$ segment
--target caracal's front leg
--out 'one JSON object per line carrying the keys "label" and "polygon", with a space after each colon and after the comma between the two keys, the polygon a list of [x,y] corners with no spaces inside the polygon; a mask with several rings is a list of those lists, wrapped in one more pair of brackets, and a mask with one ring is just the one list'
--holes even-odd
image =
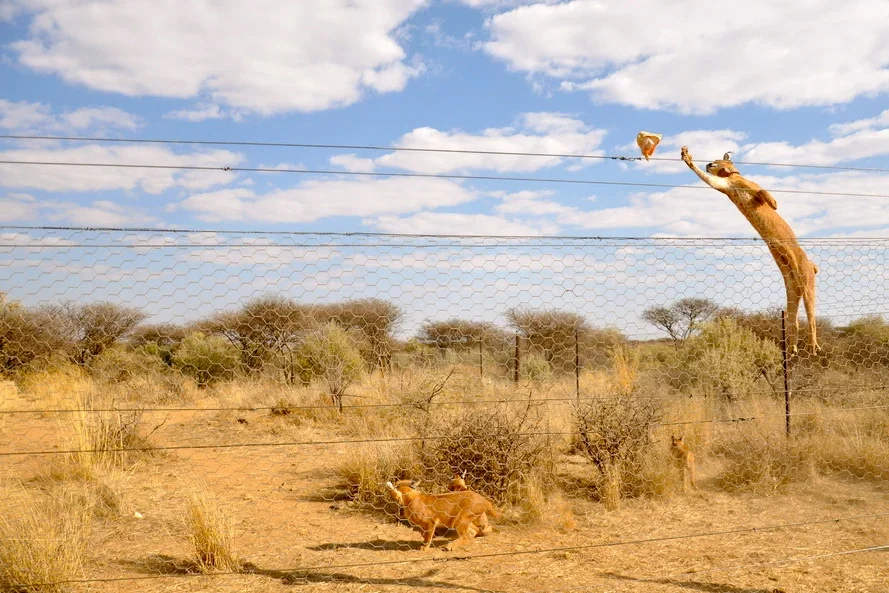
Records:
{"label": "caracal's front leg", "polygon": [[708,173],[702,170],[694,164],[692,156],[689,154],[687,146],[683,146],[681,149],[681,153],[682,159],[687,165],[697,176],[711,187],[719,191],[724,191],[729,189],[728,183],[722,178]]}

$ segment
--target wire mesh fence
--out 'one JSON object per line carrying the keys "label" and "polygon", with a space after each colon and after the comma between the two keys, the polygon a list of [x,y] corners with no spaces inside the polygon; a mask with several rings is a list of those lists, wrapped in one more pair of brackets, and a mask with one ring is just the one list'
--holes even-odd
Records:
{"label": "wire mesh fence", "polygon": [[494,591],[877,590],[889,575],[880,555],[888,542],[889,352],[887,240],[824,239],[801,242],[820,270],[817,279],[818,353],[801,322],[801,352],[789,355],[781,338],[785,286],[763,242],[751,239],[485,237],[5,227],[0,239],[0,590],[287,590],[292,584],[352,591],[435,588]]}

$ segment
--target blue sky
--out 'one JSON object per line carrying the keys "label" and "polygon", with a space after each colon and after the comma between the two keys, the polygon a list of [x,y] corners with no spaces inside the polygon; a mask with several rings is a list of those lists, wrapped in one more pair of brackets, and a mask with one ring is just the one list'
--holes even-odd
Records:
{"label": "blue sky", "polygon": [[[701,166],[731,149],[736,160],[889,169],[889,3],[867,0],[848,6],[829,1],[724,3],[639,0],[630,2],[486,0],[326,0],[322,2],[214,2],[207,0],[0,0],[0,133],[341,144],[637,156],[634,138],[640,129],[665,134],[656,156],[677,158],[684,143]],[[428,154],[402,152],[0,140],[1,159],[247,167],[313,168],[340,171],[341,175],[170,171],[0,165],[0,225],[74,225],[277,231],[361,231],[440,234],[753,237],[753,231],[725,197],[709,189],[671,189],[494,181],[349,176],[350,171],[516,176],[685,185],[702,185],[682,163]],[[775,192],[780,211],[801,237],[889,237],[889,199]],[[889,174],[883,172],[739,165],[741,171],[770,189],[889,194]],[[205,265],[237,266],[211,256]]]}
{"label": "blue sky", "polygon": [[[701,164],[733,149],[737,160],[889,168],[889,65],[887,4],[863,1],[851,9],[820,2],[801,8],[757,1],[719,22],[706,4],[635,1],[631,3],[389,0],[358,2],[232,4],[61,0],[3,0],[0,4],[0,127],[4,133],[269,141],[636,155],[632,140],[641,128],[666,135],[656,156],[675,157],[684,142]],[[0,166],[0,222],[198,227],[287,230],[467,232],[500,234],[685,235],[750,235],[745,222],[720,195],[696,190],[642,191],[638,188],[282,174],[183,173]],[[533,176],[694,185],[698,180],[680,163],[623,163],[530,158],[500,158],[357,151],[17,142],[2,143],[5,158],[237,166],[292,166],[327,169]],[[802,236],[885,234],[889,224],[889,201],[777,194],[780,210]],[[770,188],[886,193],[886,174],[745,166],[744,171]]]}

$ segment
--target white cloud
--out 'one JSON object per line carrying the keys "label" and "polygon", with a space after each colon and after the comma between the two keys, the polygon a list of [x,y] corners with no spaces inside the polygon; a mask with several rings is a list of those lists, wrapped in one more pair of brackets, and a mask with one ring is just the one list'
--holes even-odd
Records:
{"label": "white cloud", "polygon": [[541,198],[546,198],[554,195],[555,191],[520,191],[518,192],[496,196],[501,198],[502,202],[495,207],[495,211],[500,214],[518,214],[534,216],[540,216],[555,215],[563,217],[569,217],[579,212],[577,208],[566,206],[555,201]]}
{"label": "white cloud", "polygon": [[87,206],[66,204],[59,204],[55,206],[56,212],[50,214],[49,218],[56,221],[63,220],[77,225],[94,226],[119,226],[132,223],[149,224],[158,221],[153,217],[149,217],[110,201],[96,201]]}
{"label": "white cloud", "polygon": [[[594,128],[577,119],[561,113],[524,113],[519,119],[518,128],[489,128],[477,135],[458,130],[442,131],[429,127],[418,128],[406,134],[394,144],[398,147],[469,150],[496,152],[549,153],[566,154],[603,154],[599,147],[605,135],[605,130]],[[529,172],[560,164],[567,159],[556,157],[541,157],[506,155],[419,152],[402,151],[387,154],[375,159],[377,166],[399,168],[417,172],[438,174],[470,170],[493,170],[499,172]]]}
{"label": "white cloud", "polygon": [[36,215],[38,208],[36,201],[33,197],[27,195],[17,194],[7,194],[0,197],[0,223],[6,223],[15,222],[23,220],[33,219]]}
{"label": "white cloud", "polygon": [[814,139],[802,145],[794,146],[787,142],[769,142],[750,144],[743,146],[743,159],[751,162],[795,163],[821,165],[833,165],[865,158],[889,154],[889,109],[875,117],[833,125],[828,129],[834,137],[828,141]]}
{"label": "white cloud", "polygon": [[140,211],[106,200],[95,201],[86,206],[70,202],[40,201],[27,194],[7,194],[0,198],[0,222],[5,223],[45,219],[55,222],[63,221],[68,223],[91,226],[118,226],[132,223],[145,224],[155,224],[159,220]]}
{"label": "white cloud", "polygon": [[82,108],[63,115],[62,119],[72,128],[77,130],[92,129],[105,126],[124,129],[136,129],[142,125],[139,117],[128,113],[118,108],[110,107],[99,107],[97,108]]}
{"label": "white cloud", "polygon": [[308,112],[352,104],[369,91],[384,93],[402,90],[409,79],[420,74],[423,67],[418,58],[408,59],[396,36],[397,29],[425,4],[425,0],[337,0],[283,3],[272,0],[221,3],[208,0],[114,0],[98,3],[79,0],[56,0],[39,3],[27,38],[10,44],[22,64],[38,72],[58,75],[68,82],[107,92],[177,98],[208,98],[216,103],[266,115],[291,111]]}
{"label": "white cloud", "polygon": [[[151,194],[157,194],[177,186],[193,189],[204,189],[217,185],[230,183],[236,178],[236,173],[219,171],[181,171],[173,170],[105,167],[16,165],[0,165],[0,187],[39,189],[48,191],[75,192],[140,189]],[[117,145],[111,146],[85,145],[80,147],[47,149],[25,148],[0,151],[0,160],[29,161],[140,164],[179,166],[198,166],[219,167],[236,165],[244,158],[240,154],[223,150],[177,154],[164,147],[144,145]]]}
{"label": "white cloud", "polygon": [[13,20],[20,11],[19,7],[15,4],[13,0],[0,0],[0,22],[10,21]]}
{"label": "white cloud", "polygon": [[481,235],[518,236],[534,236],[558,233],[558,227],[551,223],[541,222],[531,224],[486,214],[478,214],[423,212],[408,217],[384,216],[371,220],[366,220],[365,224],[372,226],[384,232],[399,233]]}
{"label": "white cloud", "polygon": [[224,118],[225,114],[218,104],[211,103],[198,104],[194,109],[187,109],[175,110],[163,115],[164,119],[179,119],[194,122],[204,121],[210,119],[217,119]]}
{"label": "white cloud", "polygon": [[354,172],[373,172],[376,167],[374,159],[358,157],[356,154],[342,154],[331,157],[329,161],[332,165],[341,167],[347,171]]}
{"label": "white cloud", "polygon": [[20,102],[11,102],[0,98],[0,128],[15,131],[27,131],[40,129],[54,122],[49,106],[40,103]]}
{"label": "white cloud", "polygon": [[86,130],[98,131],[109,128],[127,129],[131,130],[142,126],[141,118],[115,107],[86,107],[56,115],[48,105],[24,101],[14,102],[0,99],[0,128],[17,132],[64,132],[71,131],[78,132]]}
{"label": "white cloud", "polygon": [[475,193],[454,182],[438,179],[380,178],[382,179],[307,181],[292,189],[276,189],[264,194],[259,194],[249,188],[234,188],[193,195],[181,202],[181,207],[190,211],[201,220],[213,222],[232,220],[274,223],[303,223],[336,216],[358,216],[363,217],[414,212],[430,208],[459,205],[475,199]]}
{"label": "white cloud", "polygon": [[[628,199],[630,205],[592,210],[573,215],[564,222],[586,229],[615,229],[652,228],[659,232],[682,236],[731,236],[756,237],[755,232],[743,216],[725,196],[698,183],[704,189],[686,188],[675,188],[664,192],[632,194]],[[787,220],[798,236],[838,229],[857,229],[889,225],[889,203],[878,198],[831,196],[804,194],[791,194],[775,192],[774,196],[778,202],[780,215]],[[850,172],[811,174],[788,177],[755,177],[754,181],[769,189],[776,189],[881,194],[889,184],[889,175],[878,175]]]}
{"label": "white cloud", "polygon": [[842,136],[854,132],[878,126],[885,127],[889,127],[889,110],[885,110],[876,117],[863,119],[839,124],[834,124],[829,127],[829,131],[835,135]]}
{"label": "white cloud", "polygon": [[754,103],[782,109],[804,106],[833,105],[889,91],[889,52],[884,41],[889,35],[889,4],[880,0],[865,0],[852,6],[825,0],[802,3],[747,2],[741,11],[737,5],[681,10],[674,3],[652,0],[629,2],[601,2],[597,0],[573,0],[568,2],[523,6],[494,15],[486,22],[491,37],[483,46],[489,54],[506,62],[512,70],[563,80],[562,88],[588,90],[595,101],[618,103],[646,109],[671,109],[689,113],[710,113],[719,108]]}

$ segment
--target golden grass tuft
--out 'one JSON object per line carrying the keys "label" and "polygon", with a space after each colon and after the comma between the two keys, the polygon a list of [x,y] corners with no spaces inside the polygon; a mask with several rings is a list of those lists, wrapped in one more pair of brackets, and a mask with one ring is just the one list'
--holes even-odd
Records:
{"label": "golden grass tuft", "polygon": [[240,563],[235,556],[234,547],[235,535],[233,521],[215,498],[205,494],[193,493],[189,499],[187,519],[187,527],[194,555],[194,561],[201,572],[209,573],[215,570],[224,571],[234,571],[239,569]]}
{"label": "golden grass tuft", "polygon": [[372,443],[359,446],[355,452],[339,469],[339,474],[348,488],[351,499],[376,510],[380,510],[390,514],[394,512],[395,508],[385,488],[385,482],[389,480],[408,479],[417,477],[417,463],[412,445],[407,443],[380,444]]}
{"label": "golden grass tuft", "polygon": [[74,584],[66,581],[82,578],[90,528],[92,510],[84,504],[76,489],[65,489],[44,499],[39,499],[29,493],[22,491],[10,496],[4,496],[4,509],[0,509],[0,591],[15,593],[27,591],[37,591],[53,593],[63,593],[73,589]]}
{"label": "golden grass tuft", "polygon": [[137,453],[145,451],[150,448],[146,439],[139,434],[142,415],[140,411],[115,411],[115,404],[97,396],[93,390],[76,393],[75,406],[78,411],[70,415],[69,436],[70,455],[73,462],[84,467],[106,470],[125,466]]}

